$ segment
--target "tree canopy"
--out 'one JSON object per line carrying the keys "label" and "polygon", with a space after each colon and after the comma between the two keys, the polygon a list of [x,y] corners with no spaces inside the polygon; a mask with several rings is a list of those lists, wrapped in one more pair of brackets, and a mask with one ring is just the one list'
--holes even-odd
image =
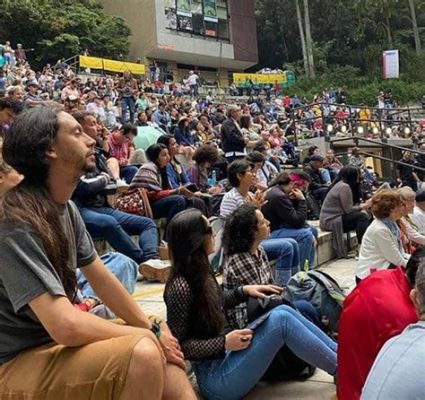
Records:
{"label": "tree canopy", "polygon": [[[308,76],[303,60],[303,56],[299,21],[297,15],[296,4],[300,4],[302,11],[304,3],[308,3],[316,80],[324,86],[329,85],[361,86],[367,83],[382,81],[382,54],[383,50],[400,49],[400,80],[406,83],[425,82],[422,66],[425,62],[425,55],[420,48],[425,39],[425,0],[275,0],[256,0],[256,10],[259,56],[259,68],[265,67],[289,69],[294,70],[301,83]],[[310,87],[315,85],[310,81]]]}
{"label": "tree canopy", "polygon": [[1,0],[2,8],[0,15],[0,43],[10,40],[14,46],[18,42],[22,43],[25,48],[34,48],[35,64],[42,65],[53,62],[62,57],[68,58],[81,52],[86,49],[92,54],[97,56],[115,58],[128,56],[130,31],[123,18],[106,14],[97,0]]}

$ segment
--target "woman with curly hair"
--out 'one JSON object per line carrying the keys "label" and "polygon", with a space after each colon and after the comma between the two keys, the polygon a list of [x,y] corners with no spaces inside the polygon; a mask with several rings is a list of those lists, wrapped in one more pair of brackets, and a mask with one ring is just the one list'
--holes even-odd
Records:
{"label": "woman with curly hair", "polygon": [[[167,308],[167,320],[171,330],[178,339],[186,359],[191,360],[200,390],[206,399],[234,400],[242,398],[257,384],[284,343],[300,358],[310,364],[321,368],[333,376],[336,372],[336,354],[337,344],[312,323],[290,307],[285,305],[279,306],[270,311],[263,321],[254,322],[243,329],[229,330],[224,311],[246,301],[249,297],[262,298],[267,294],[279,293],[281,288],[271,285],[241,285],[232,290],[226,291],[221,289],[212,272],[208,260],[208,255],[214,251],[214,236],[208,220],[197,210],[185,210],[174,217],[168,228],[168,242],[172,264],[171,276],[165,288],[164,297]],[[269,228],[264,217],[257,225],[260,236],[265,234]]]}
{"label": "woman with curly hair", "polygon": [[369,226],[364,234],[360,250],[356,273],[356,279],[358,282],[369,275],[371,269],[382,269],[400,266],[405,267],[411,255],[404,252],[401,240],[401,233],[397,222],[405,213],[405,205],[400,194],[392,191],[383,190],[377,193],[371,198],[371,210],[376,219]]}

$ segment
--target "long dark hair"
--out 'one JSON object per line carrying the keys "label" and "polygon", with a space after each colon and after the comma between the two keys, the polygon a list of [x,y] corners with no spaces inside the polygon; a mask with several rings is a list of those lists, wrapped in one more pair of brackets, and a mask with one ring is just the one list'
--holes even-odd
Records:
{"label": "long dark hair", "polygon": [[159,168],[162,180],[162,185],[163,189],[169,189],[171,188],[168,177],[166,169],[166,167],[160,167],[158,163],[158,157],[162,150],[166,149],[168,150],[166,146],[164,144],[160,143],[156,143],[149,146],[146,150],[146,155],[148,159],[152,162]]}
{"label": "long dark hair", "polygon": [[342,181],[349,185],[351,189],[354,204],[360,203],[361,195],[360,183],[359,178],[360,174],[359,169],[353,166],[349,165],[342,168],[339,172],[333,183],[331,184],[330,189],[332,189],[338,181]]}
{"label": "long dark hair", "polygon": [[172,266],[169,280],[166,289],[172,284],[173,280],[179,277],[183,277],[189,284],[195,300],[193,310],[193,320],[198,322],[204,333],[211,335],[215,335],[219,333],[224,325],[224,316],[221,309],[218,287],[213,283],[214,278],[210,271],[210,266],[207,254],[204,247],[205,241],[209,233],[207,227],[205,219],[200,211],[195,209],[188,209],[177,214],[170,222],[167,229],[168,243]]}
{"label": "long dark hair", "polygon": [[59,110],[45,107],[26,110],[16,118],[10,130],[7,132],[3,146],[3,156],[5,161],[26,177],[23,181],[0,198],[0,221],[28,227],[39,237],[49,260],[58,274],[69,300],[74,301],[76,290],[76,272],[70,263],[69,242],[63,230],[63,223],[61,219],[62,207],[54,202],[47,187],[47,181],[49,170],[49,164],[45,152],[50,148],[56,137],[59,128],[58,117]]}
{"label": "long dark hair", "polygon": [[225,254],[228,255],[243,253],[250,251],[252,245],[254,240],[257,229],[258,219],[256,213],[257,208],[254,206],[245,204],[238,208],[227,218],[224,228],[222,241],[224,248]]}

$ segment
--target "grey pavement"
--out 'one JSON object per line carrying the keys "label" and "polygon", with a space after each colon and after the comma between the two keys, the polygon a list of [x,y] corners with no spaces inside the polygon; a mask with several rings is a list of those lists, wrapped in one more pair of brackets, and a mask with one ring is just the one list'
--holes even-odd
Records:
{"label": "grey pavement", "polygon": [[[245,400],[262,400],[266,399],[271,400],[283,399],[288,400],[329,400],[336,394],[336,389],[332,377],[325,372],[318,369],[312,377],[306,381],[296,381],[272,383],[259,383],[245,398]],[[154,314],[162,318],[166,318],[166,309],[163,300],[164,284],[145,282],[137,283],[136,290],[133,296],[147,315]],[[356,262],[354,259],[345,259],[332,261],[317,269],[324,271],[336,279],[342,288],[348,293],[354,286],[355,282],[354,277],[354,273]]]}

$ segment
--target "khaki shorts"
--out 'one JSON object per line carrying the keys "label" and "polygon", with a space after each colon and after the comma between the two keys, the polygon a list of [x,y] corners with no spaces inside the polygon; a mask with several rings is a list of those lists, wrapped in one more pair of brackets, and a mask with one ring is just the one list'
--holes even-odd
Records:
{"label": "khaki shorts", "polygon": [[[96,400],[119,399],[125,383],[130,362],[134,347],[139,341],[151,339],[151,333],[147,330],[145,334],[119,337],[101,341],[80,347],[73,348],[55,344],[50,344],[24,351],[15,358],[5,363],[0,366],[0,399],[21,400]],[[163,354],[159,345],[156,341],[159,351]]]}

